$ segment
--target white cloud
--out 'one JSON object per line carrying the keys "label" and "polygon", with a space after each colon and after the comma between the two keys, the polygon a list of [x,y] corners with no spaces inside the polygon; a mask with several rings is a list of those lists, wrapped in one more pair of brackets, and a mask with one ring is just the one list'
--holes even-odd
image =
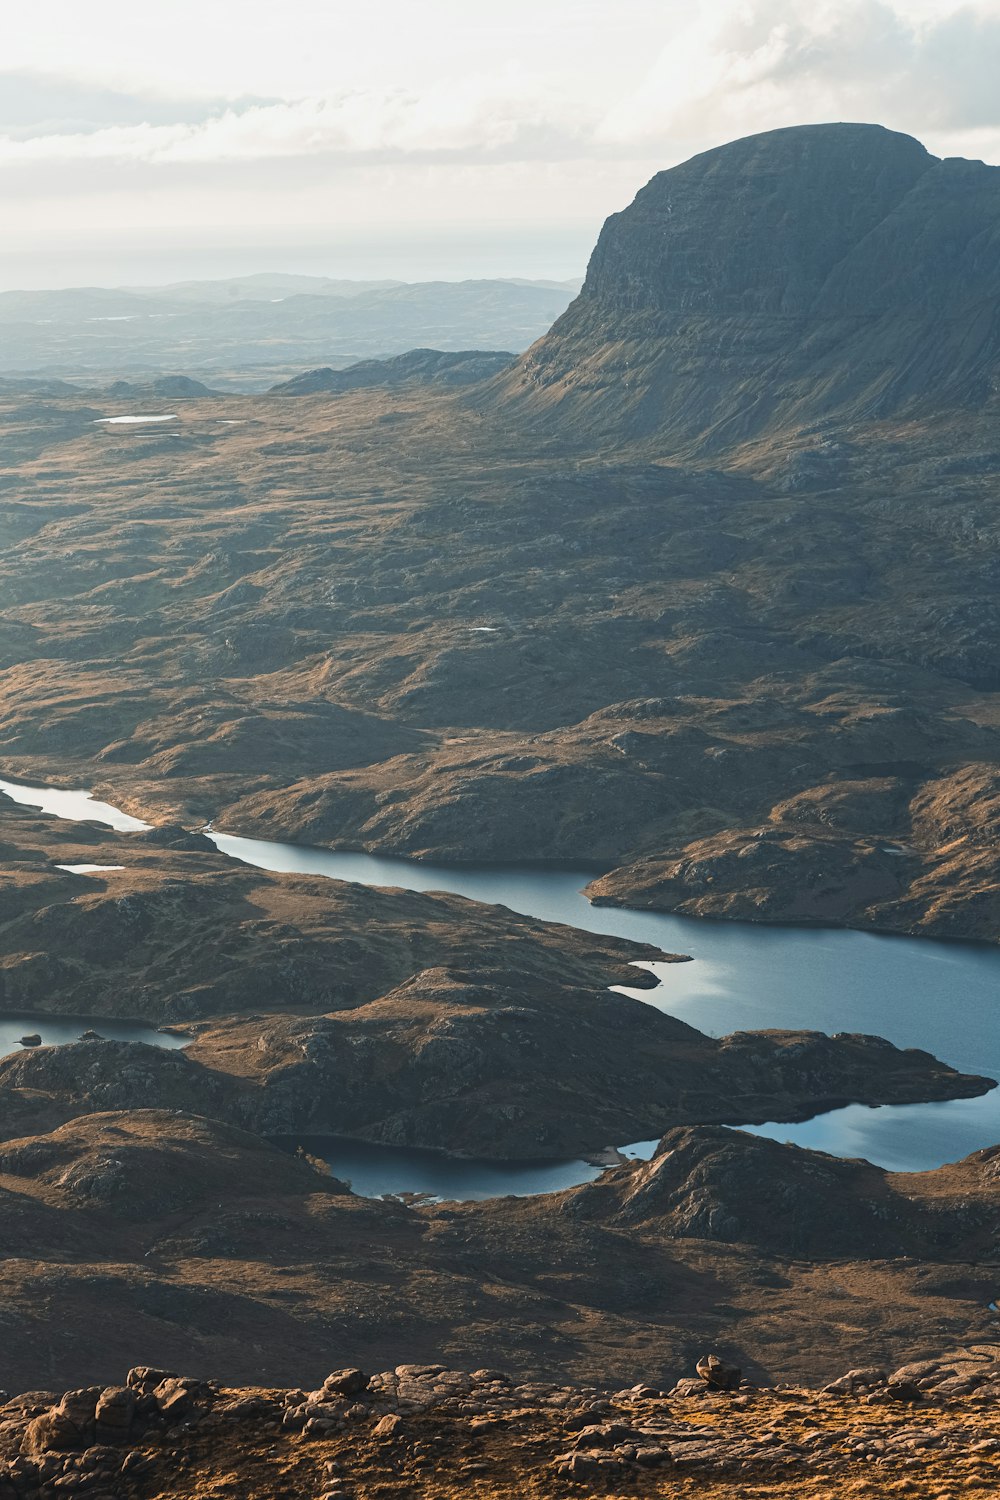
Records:
{"label": "white cloud", "polygon": [[694,148],[781,125],[837,119],[876,121],[917,135],[932,148],[948,149],[974,131],[981,147],[1000,156],[1000,2],[976,7],[943,4],[905,7],[882,0],[756,0],[752,5],[726,0],[702,11],[669,39],[632,93],[609,110],[596,135],[606,143],[666,140]]}
{"label": "white cloud", "polygon": [[933,152],[1000,158],[1000,0],[711,0],[698,6],[681,0],[511,0],[491,11],[457,0],[301,0],[173,0],[169,11],[124,0],[35,0],[6,37],[0,88],[0,190],[18,205],[14,230],[23,242],[102,224],[203,234],[206,225],[382,225],[392,222],[413,232],[438,222],[579,223],[622,207],[653,172],[728,139],[787,124],[830,119],[871,120],[917,135]]}

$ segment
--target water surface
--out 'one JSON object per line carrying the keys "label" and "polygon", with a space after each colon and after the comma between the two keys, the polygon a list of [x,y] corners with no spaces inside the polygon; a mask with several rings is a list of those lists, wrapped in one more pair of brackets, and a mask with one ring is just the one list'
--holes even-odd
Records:
{"label": "water surface", "polygon": [[509,1195],[524,1196],[557,1191],[598,1178],[602,1169],[581,1160],[551,1161],[503,1161],[450,1158],[433,1151],[373,1145],[327,1137],[309,1137],[295,1142],[327,1163],[333,1175],[349,1183],[355,1192],[368,1198],[415,1193],[439,1200],[471,1201]]}
{"label": "water surface", "polygon": [[[452,866],[322,850],[209,832],[221,852],[256,867],[422,891],[447,891],[547,920],[657,945],[661,951],[692,955],[693,963],[647,965],[662,982],[656,990],[625,990],[712,1035],[752,1029],[783,1028],[875,1033],[901,1046],[921,1048],[963,1070],[1000,1078],[1000,949],[985,945],[952,944],[848,931],[790,928],[706,920],[591,906],[581,892],[595,871],[514,867]],[[1000,1089],[978,1099],[873,1109],[853,1105],[802,1124],[751,1127],[758,1133],[847,1156],[862,1156],[896,1170],[924,1170],[959,1158],[980,1147],[1000,1143]],[[104,821],[124,832],[149,826],[81,793],[17,787],[0,780],[0,790],[63,817]],[[424,1170],[408,1186],[430,1191]],[[392,1163],[386,1163],[387,1180],[400,1181]]]}
{"label": "water surface", "polygon": [[[594,871],[451,866],[305,848],[209,832],[220,850],[258,867],[423,891],[441,890],[508,907],[534,917],[653,944],[663,951],[692,955],[690,964],[644,963],[661,980],[657,990],[624,990],[712,1035],[768,1028],[874,1033],[900,1046],[921,1048],[962,1070],[1000,1079],[1000,950],[986,945],[944,943],[850,931],[766,926],[591,906],[582,892]],[[1000,1141],[1000,1089],[976,1099],[874,1109],[854,1105],[799,1124],[778,1123],[752,1127],[753,1132],[846,1156],[862,1156],[895,1170],[926,1170]]]}
{"label": "water surface", "polygon": [[136,415],[122,415],[95,419],[95,425],[124,425],[155,424],[179,420],[178,414],[138,414]]}
{"label": "water surface", "polygon": [[32,1014],[18,1017],[0,1016],[0,1057],[25,1050],[20,1044],[20,1038],[25,1035],[36,1034],[41,1036],[43,1046],[57,1046],[78,1041],[84,1032],[95,1030],[103,1039],[121,1041],[137,1041],[168,1049],[179,1049],[192,1039],[188,1037],[159,1032],[148,1024],[97,1017],[55,1017]]}
{"label": "water surface", "polygon": [[125,813],[109,804],[94,799],[88,792],[29,786],[0,779],[0,792],[18,804],[36,807],[52,816],[71,821],[89,821],[108,826],[120,832],[147,831],[152,825]]}

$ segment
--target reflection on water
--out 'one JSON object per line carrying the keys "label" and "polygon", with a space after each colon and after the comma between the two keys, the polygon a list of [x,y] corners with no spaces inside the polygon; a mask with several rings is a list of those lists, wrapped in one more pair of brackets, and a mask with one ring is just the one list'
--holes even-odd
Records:
{"label": "reflection on water", "polygon": [[122,812],[109,804],[97,801],[87,792],[25,786],[0,779],[0,792],[18,804],[36,807],[54,816],[71,821],[90,821],[109,826],[120,832],[147,831],[152,825]]}
{"label": "reflection on water", "polygon": [[106,1040],[143,1042],[167,1049],[179,1049],[192,1039],[188,1036],[178,1036],[168,1033],[162,1033],[143,1023],[90,1017],[54,1017],[32,1014],[18,1017],[0,1016],[0,1057],[22,1051],[19,1040],[24,1035],[39,1034],[43,1046],[57,1046],[78,1041],[85,1032],[96,1032]]}
{"label": "reflection on water", "polygon": [[[658,990],[623,990],[715,1036],[738,1030],[781,1028],[875,1033],[903,1047],[919,1047],[964,1070],[1000,1079],[1000,950],[983,945],[949,944],[848,931],[770,927],[590,906],[582,892],[593,871],[451,866],[326,851],[210,833],[221,851],[258,867],[417,890],[440,890],[499,904],[534,917],[653,944],[663,951],[693,955],[693,963],[644,963],[661,981]],[[1000,1089],[978,1099],[870,1110],[860,1105],[832,1112],[804,1124],[753,1127],[754,1131],[845,1156],[862,1156],[896,1170],[924,1170],[1000,1141]]]}
{"label": "reflection on water", "polygon": [[437,1199],[458,1201],[479,1200],[509,1195],[524,1196],[556,1191],[598,1178],[601,1169],[580,1160],[558,1161],[492,1161],[444,1157],[435,1151],[375,1145],[328,1137],[298,1138],[295,1143],[326,1162],[334,1176],[350,1183],[355,1192],[366,1197],[416,1193]]}
{"label": "reflection on water", "polygon": [[150,414],[146,415],[124,415],[95,419],[95,425],[124,425],[155,424],[179,420],[177,414]]}
{"label": "reflection on water", "polygon": [[982,1147],[1000,1143],[1000,1111],[997,1100],[999,1089],[978,1098],[927,1104],[873,1108],[855,1104],[795,1125],[777,1123],[745,1127],[751,1133],[844,1157],[863,1157],[891,1170],[906,1171],[928,1170],[968,1155]]}
{"label": "reflection on water", "polygon": [[[658,990],[629,992],[711,1034],[771,1027],[875,1033],[901,1046],[922,1048],[963,1070],[1000,1078],[1000,949],[982,945],[947,944],[855,932],[757,926],[591,906],[581,892],[593,871],[453,866],[326,851],[210,833],[223,853],[256,867],[422,891],[447,891],[537,917],[652,944],[662,951],[692,954],[694,963],[646,965],[662,980]],[[1000,1089],[979,1099],[871,1110],[856,1105],[803,1124],[753,1127],[762,1133],[847,1156],[861,1155],[892,1168],[920,1170],[956,1159],[980,1147],[1000,1143]],[[0,780],[0,790],[61,816],[105,821],[124,831],[148,826],[80,793],[14,787]],[[423,1181],[408,1186],[431,1191]]]}

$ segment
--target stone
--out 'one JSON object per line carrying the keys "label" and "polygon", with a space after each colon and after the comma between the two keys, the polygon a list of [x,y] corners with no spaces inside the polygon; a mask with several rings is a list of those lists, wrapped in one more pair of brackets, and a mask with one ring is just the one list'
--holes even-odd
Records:
{"label": "stone", "polygon": [[33,1419],[26,1427],[21,1447],[22,1453],[28,1455],[67,1451],[84,1446],[79,1428],[68,1418],[55,1409]]}
{"label": "stone", "polygon": [[126,1384],[134,1389],[144,1392],[151,1392],[164,1381],[177,1378],[174,1372],[146,1366],[137,1366],[130,1369],[126,1377]]}
{"label": "stone", "polygon": [[400,1417],[394,1414],[388,1414],[378,1421],[372,1431],[372,1437],[381,1440],[389,1440],[398,1436],[403,1425]]}
{"label": "stone", "polygon": [[597,1452],[578,1452],[559,1456],[554,1462],[559,1474],[574,1479],[599,1479],[621,1474],[624,1465],[622,1459],[613,1455]]}
{"label": "stone", "polygon": [[959,1374],[937,1382],[933,1387],[931,1393],[934,1397],[942,1397],[949,1398],[970,1395],[986,1382],[986,1377],[978,1373],[972,1372],[966,1374]]}
{"label": "stone", "polygon": [[153,1393],[160,1413],[167,1420],[179,1420],[190,1413],[194,1404],[192,1397],[186,1385],[178,1377],[171,1377],[160,1382]]}
{"label": "stone", "polygon": [[920,1381],[937,1374],[941,1377],[955,1373],[952,1368],[944,1369],[939,1361],[928,1360],[909,1363],[900,1367],[888,1376],[888,1381],[891,1386],[897,1383]]}
{"label": "stone", "polygon": [[585,1427],[578,1433],[575,1448],[609,1449],[635,1436],[635,1429],[619,1424],[605,1424]]}
{"label": "stone", "polygon": [[707,1394],[709,1388],[703,1380],[692,1377],[683,1377],[672,1389],[669,1394],[674,1397],[685,1398],[700,1398]]}
{"label": "stone", "polygon": [[866,1367],[852,1370],[823,1387],[824,1394],[848,1395],[867,1391],[886,1384],[886,1375],[884,1370],[876,1367]]}
{"label": "stone", "polygon": [[661,1447],[639,1447],[635,1450],[634,1461],[641,1467],[654,1467],[662,1465],[671,1461],[669,1453]]}
{"label": "stone", "polygon": [[913,1379],[899,1379],[897,1375],[893,1375],[889,1380],[887,1388],[889,1395],[898,1402],[910,1403],[920,1402],[923,1398],[923,1392]]}
{"label": "stone", "polygon": [[711,1389],[729,1391],[737,1389],[742,1378],[742,1372],[740,1368],[730,1364],[712,1353],[699,1359],[696,1366],[697,1374]]}
{"label": "stone", "polygon": [[125,1441],[134,1418],[136,1402],[135,1393],[129,1386],[106,1388],[101,1394],[96,1404],[96,1432],[99,1441]]}
{"label": "stone", "polygon": [[327,1376],[323,1383],[323,1391],[327,1394],[347,1396],[359,1395],[368,1385],[368,1377],[358,1368],[349,1368],[336,1371]]}

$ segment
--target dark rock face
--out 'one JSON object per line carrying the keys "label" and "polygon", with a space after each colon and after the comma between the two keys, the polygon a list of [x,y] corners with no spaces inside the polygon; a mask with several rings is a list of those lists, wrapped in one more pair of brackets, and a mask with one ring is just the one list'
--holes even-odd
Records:
{"label": "dark rock face", "polygon": [[653,435],[716,450],[766,431],[833,417],[854,420],[911,409],[925,399],[980,404],[994,389],[1000,365],[1000,170],[973,161],[935,159],[915,140],[872,125],[838,124],[788,128],[724,145],[654,177],[627,210],[608,219],[593,255],[583,291],[547,336],[532,348],[502,385],[504,396],[551,419],[553,405],[565,422],[595,421],[623,436]]}
{"label": "dark rock face", "polygon": [[900,203],[936,162],[916,140],[874,126],[835,125],[798,127],[750,137],[698,155],[682,165],[657,174],[625,211],[608,219],[594,252],[581,298],[618,306],[623,311],[658,311],[669,314],[802,316],[822,305],[824,289],[831,275]]}

